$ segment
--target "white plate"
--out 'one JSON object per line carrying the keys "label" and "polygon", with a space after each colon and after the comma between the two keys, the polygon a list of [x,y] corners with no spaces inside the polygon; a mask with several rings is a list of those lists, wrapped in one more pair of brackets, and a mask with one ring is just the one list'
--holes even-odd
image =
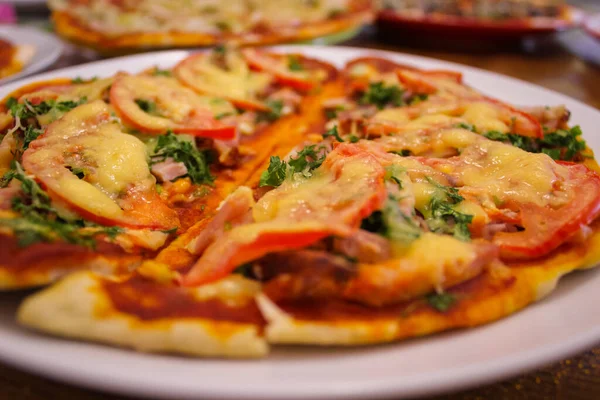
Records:
{"label": "white plate", "polygon": [[[561,282],[558,289],[545,300],[501,321],[477,328],[442,334],[393,344],[349,349],[328,349],[293,347],[275,348],[269,358],[255,361],[196,359],[164,355],[150,355],[93,344],[63,340],[22,330],[12,320],[20,295],[0,295],[0,359],[26,370],[69,383],[122,394],[179,399],[218,398],[245,399],[303,399],[401,397],[435,394],[482,384],[508,377],[576,353],[600,342],[600,313],[596,310],[600,300],[600,270],[575,273]],[[600,136],[594,134],[600,122],[600,112],[566,96],[521,81],[461,65],[414,56],[349,48],[300,46],[293,49],[340,65],[350,58],[368,54],[387,56],[399,62],[426,68],[451,68],[464,72],[467,83],[497,98],[524,105],[547,105],[566,104],[571,111],[573,123],[581,125],[592,148],[598,152],[600,148]],[[120,70],[135,72],[156,64],[163,68],[171,66],[188,54],[184,50],[132,56],[93,63],[44,74],[36,78],[106,76]],[[33,79],[27,79],[0,89],[0,97]]]}
{"label": "white plate", "polygon": [[62,52],[63,46],[59,39],[53,35],[38,29],[13,25],[0,25],[0,38],[7,40],[16,45],[31,45],[35,47],[35,52],[32,58],[24,67],[21,71],[0,80],[0,86],[6,83],[40,71],[52,65],[58,58]]}

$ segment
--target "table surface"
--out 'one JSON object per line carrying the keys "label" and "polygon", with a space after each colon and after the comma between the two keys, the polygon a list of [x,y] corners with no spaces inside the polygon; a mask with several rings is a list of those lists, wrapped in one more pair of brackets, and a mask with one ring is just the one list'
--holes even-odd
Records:
{"label": "table surface", "polygon": [[[455,50],[451,52],[433,48],[419,48],[413,43],[401,43],[390,38],[377,37],[375,32],[368,30],[357,37],[342,44],[353,46],[392,50],[431,57],[477,67],[515,77],[568,95],[594,107],[600,108],[600,43],[578,31],[569,32],[541,41],[531,41],[499,49]],[[600,342],[597,348],[530,373],[499,383],[437,398],[448,400],[487,399],[563,399],[585,400],[600,399]],[[125,399],[54,382],[0,364],[0,398],[19,400],[23,399],[32,400],[76,399],[91,400],[101,399],[108,400]],[[52,69],[99,59],[95,53],[67,46],[66,51]],[[590,2],[591,6],[600,9],[600,5]]]}

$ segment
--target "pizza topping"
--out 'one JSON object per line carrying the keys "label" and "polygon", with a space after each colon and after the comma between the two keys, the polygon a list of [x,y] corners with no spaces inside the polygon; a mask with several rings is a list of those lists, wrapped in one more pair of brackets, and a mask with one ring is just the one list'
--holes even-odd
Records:
{"label": "pizza topping", "polygon": [[166,206],[155,191],[155,182],[148,167],[146,146],[134,136],[121,132],[117,124],[111,121],[108,107],[100,100],[76,108],[49,126],[44,134],[30,144],[29,148],[23,155],[23,167],[42,182],[47,189],[51,198],[62,201],[79,214],[88,219],[107,225],[119,225],[142,228],[169,229],[179,225],[175,212]]}
{"label": "pizza topping", "polygon": [[[11,228],[13,235],[17,238],[19,246],[25,247],[40,242],[52,242],[59,241],[94,248],[98,237],[107,237],[111,240],[122,231],[118,227],[105,227],[94,224],[61,212],[53,205],[49,196],[35,181],[26,175],[19,163],[15,162],[12,169],[2,179],[2,196],[10,196],[10,207],[19,215],[13,218],[2,218],[0,221],[2,225]],[[13,179],[21,182],[20,186],[7,186]]]}
{"label": "pizza topping", "polygon": [[428,304],[436,310],[440,312],[445,312],[449,310],[454,304],[457,300],[456,296],[450,293],[433,293],[425,297],[428,303]]}
{"label": "pizza topping", "polygon": [[401,258],[393,258],[373,264],[362,263],[353,264],[338,256],[326,253],[307,250],[269,255],[257,262],[261,275],[268,280],[264,290],[275,301],[284,299],[335,298],[348,300],[375,307],[399,303],[421,297],[433,292],[441,295],[445,289],[469,280],[483,273],[497,258],[497,249],[494,245],[486,243],[464,243],[452,237],[426,233],[412,243]]}
{"label": "pizza topping", "polygon": [[542,125],[545,132],[548,131],[552,132],[561,129],[567,129],[567,124],[570,118],[570,111],[563,105],[553,107],[546,106],[530,107],[521,107],[521,110],[536,118]]}
{"label": "pizza topping", "polygon": [[570,161],[576,159],[581,159],[586,156],[582,154],[586,148],[586,142],[581,139],[582,131],[578,125],[570,129],[560,129],[554,132],[549,133],[545,133],[543,139],[531,138],[513,134],[505,134],[495,131],[489,131],[483,135],[489,139],[509,143],[526,151],[536,153],[544,153],[556,160],[563,160]]}
{"label": "pizza topping", "polygon": [[242,55],[251,67],[257,70],[267,72],[273,75],[280,84],[304,91],[312,89],[318,84],[318,77],[316,77],[317,71],[306,71],[298,61],[297,55],[292,65],[295,69],[290,69],[290,62],[288,56],[271,53],[251,48],[241,50]]}
{"label": "pizza topping", "polygon": [[179,133],[186,133],[197,136],[224,139],[232,139],[235,135],[236,128],[232,125],[226,125],[215,119],[215,114],[220,114],[225,111],[236,111],[226,103],[217,110],[213,109],[215,103],[211,98],[202,97],[168,77],[161,77],[124,75],[116,79],[110,91],[111,103],[122,118],[125,124],[146,133],[163,133],[169,130]]}
{"label": "pizza topping", "polygon": [[33,103],[29,100],[25,99],[21,102],[12,97],[7,100],[6,105],[14,119],[15,123],[13,128],[9,131],[16,143],[14,152],[16,160],[20,160],[23,152],[28,148],[30,143],[43,133],[43,127],[47,124],[55,120],[74,108],[87,101],[84,97],[79,101],[64,101],[58,102],[54,99],[50,99]]}
{"label": "pizza topping", "polygon": [[304,176],[310,176],[314,170],[321,166],[325,159],[326,155],[326,150],[325,146],[308,145],[298,152],[287,161],[283,161],[277,156],[271,156],[269,165],[267,170],[262,173],[259,184],[260,187],[268,186],[277,187],[281,185],[288,176],[292,177],[296,174],[300,174]]}
{"label": "pizza topping", "polygon": [[295,175],[295,179],[287,180],[277,188],[267,193],[253,208],[252,214],[254,223],[233,228],[218,240],[212,243],[184,280],[185,285],[196,285],[219,279],[225,276],[238,266],[271,252],[302,248],[331,235],[346,236],[358,228],[361,220],[380,207],[385,198],[384,169],[374,157],[357,146],[342,144],[329,154],[322,165],[308,178]]}
{"label": "pizza topping", "polygon": [[259,97],[273,81],[271,75],[265,73],[251,71],[239,52],[232,49],[225,49],[222,53],[216,52],[208,54],[196,54],[188,57],[180,62],[174,69],[175,76],[185,85],[202,94],[224,97],[240,108],[244,109],[262,111],[269,111],[269,107],[262,102]]}
{"label": "pizza topping", "polygon": [[390,259],[392,255],[392,250],[389,241],[385,238],[378,234],[375,234],[363,229],[361,229],[346,238],[333,238],[333,252],[342,254],[347,258],[353,261],[363,263],[376,263]]}
{"label": "pizza topping", "polygon": [[384,82],[378,82],[374,83],[371,83],[367,89],[362,95],[359,100],[359,103],[364,104],[374,104],[378,109],[382,109],[389,105],[392,106],[402,106],[404,102],[403,99],[403,92],[399,86],[394,85],[386,86]]}
{"label": "pizza topping", "polygon": [[165,135],[158,136],[151,157],[152,172],[164,182],[173,180],[180,177],[189,176],[194,184],[212,184],[215,178],[210,172],[207,153],[197,148],[193,140],[186,140],[184,136],[178,135],[169,132]]}
{"label": "pizza topping", "polygon": [[168,182],[184,176],[188,174],[188,170],[183,162],[177,162],[172,158],[168,157],[163,161],[152,164],[151,169],[152,174],[161,182]]}

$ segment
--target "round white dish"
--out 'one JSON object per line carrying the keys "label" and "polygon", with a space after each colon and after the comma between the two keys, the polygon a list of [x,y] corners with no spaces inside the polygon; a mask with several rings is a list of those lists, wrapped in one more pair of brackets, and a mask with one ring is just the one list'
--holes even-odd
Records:
{"label": "round white dish", "polygon": [[55,36],[50,33],[34,28],[11,25],[0,25],[0,38],[7,40],[15,45],[30,45],[34,47],[34,55],[21,71],[0,80],[0,87],[9,82],[40,71],[52,65],[58,58],[63,50],[63,46],[60,40]]}
{"label": "round white dish", "polygon": [[[141,396],[184,399],[268,399],[401,398],[441,393],[487,383],[509,377],[570,355],[600,342],[600,316],[595,305],[600,302],[600,270],[575,273],[561,281],[557,290],[545,299],[510,317],[482,327],[452,332],[393,344],[358,348],[276,347],[268,358],[261,360],[196,359],[165,355],[151,355],[94,344],[63,340],[26,331],[15,324],[13,316],[21,294],[0,294],[0,359],[20,368],[61,381],[115,393]],[[572,112],[572,123],[580,125],[589,144],[596,152],[600,152],[600,136],[594,134],[600,121],[600,112],[566,96],[514,79],[473,68],[426,58],[387,52],[338,47],[280,46],[275,49],[292,50],[341,65],[348,59],[369,54],[386,56],[402,63],[433,69],[455,69],[463,72],[467,83],[490,95],[520,105],[547,105],[566,104]],[[153,65],[168,68],[187,55],[187,51],[171,51],[132,56],[97,62],[52,72],[0,87],[0,98],[28,82],[56,77],[80,77],[106,76],[121,70],[135,72]]]}

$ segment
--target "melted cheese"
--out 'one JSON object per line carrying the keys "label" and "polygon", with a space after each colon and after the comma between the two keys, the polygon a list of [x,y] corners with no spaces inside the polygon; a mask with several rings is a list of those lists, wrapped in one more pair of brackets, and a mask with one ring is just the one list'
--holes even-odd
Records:
{"label": "melted cheese", "polygon": [[[117,201],[127,192],[132,190],[141,191],[149,190],[154,184],[154,180],[149,171],[146,146],[138,138],[121,132],[116,124],[109,122],[107,105],[99,100],[76,108],[48,127],[46,134],[25,152],[23,159],[25,168],[32,172],[42,180],[48,187],[70,203],[96,215],[111,218],[119,218],[124,214]],[[64,166],[84,170],[85,177],[81,180]]]}
{"label": "melted cheese", "polygon": [[468,104],[466,107],[462,117],[471,124],[474,125],[479,132],[498,131],[506,134],[510,129],[500,118],[500,113],[497,107],[485,102],[475,102],[477,103]]}
{"label": "melted cheese", "polygon": [[403,261],[403,265],[412,264],[416,268],[428,271],[431,280],[437,289],[441,290],[444,285],[446,274],[446,269],[459,266],[470,265],[475,259],[477,255],[472,244],[458,240],[450,236],[433,234],[434,233],[423,233],[421,237],[412,243],[407,252]]}
{"label": "melted cheese", "polygon": [[[152,131],[163,132],[169,129],[174,129],[174,124],[185,123],[188,118],[199,113],[208,113],[211,117],[223,113],[235,113],[235,108],[226,100],[200,96],[190,89],[182,85],[172,78],[159,76],[136,76],[130,75],[118,78],[114,84],[111,93],[111,99],[115,102],[115,106],[132,121]],[[136,102],[136,100],[150,101],[156,105],[156,114],[152,115],[142,110]]]}
{"label": "melted cheese", "polygon": [[272,80],[270,75],[263,73],[250,71],[246,63],[239,53],[240,52],[229,50],[226,55],[227,71],[212,63],[209,56],[201,55],[188,58],[176,68],[175,72],[187,85],[200,92],[216,96],[220,96],[233,99],[256,101],[256,96],[265,90]]}
{"label": "melted cheese", "polygon": [[458,178],[462,185],[478,189],[489,196],[503,201],[511,199],[523,203],[534,203],[540,205],[549,205],[557,206],[569,200],[566,191],[555,191],[555,186],[558,181],[565,181],[568,176],[568,170],[564,167],[557,164],[547,155],[529,153],[513,146],[489,140],[464,130],[451,130],[443,133],[442,138],[451,146],[464,149],[460,158],[464,161],[456,165],[448,164],[445,172],[451,173]]}
{"label": "melted cheese", "polygon": [[266,194],[253,209],[253,216],[256,222],[262,222],[282,218],[290,221],[313,219],[324,219],[347,206],[355,199],[359,199],[368,194],[373,181],[372,177],[382,169],[374,160],[366,160],[356,157],[345,159],[339,176],[325,165],[321,168],[309,179],[305,179],[297,174],[294,178],[286,180],[279,188]]}

